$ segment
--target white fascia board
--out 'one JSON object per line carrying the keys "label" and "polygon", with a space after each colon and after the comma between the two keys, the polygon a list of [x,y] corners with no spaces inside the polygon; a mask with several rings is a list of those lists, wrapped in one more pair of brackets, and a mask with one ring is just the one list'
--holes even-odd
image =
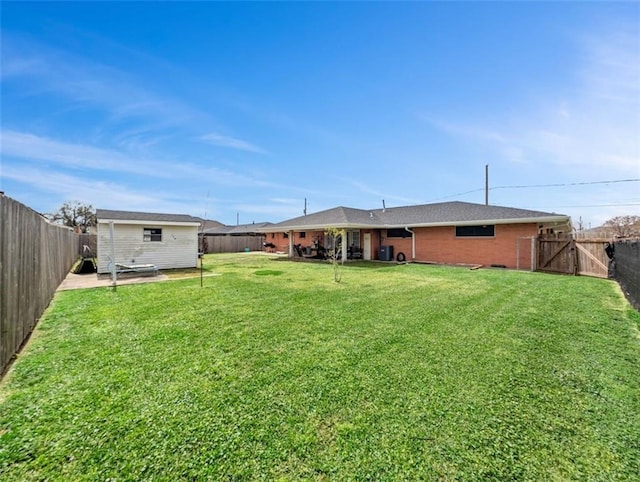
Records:
{"label": "white fascia board", "polygon": [[553,222],[556,223],[568,223],[570,219],[568,216],[548,216],[550,217],[526,218],[477,220],[461,221],[451,221],[432,223],[394,224],[380,226],[382,229],[411,227],[409,228],[425,227],[458,226],[494,225],[507,224],[536,224]]}
{"label": "white fascia board", "polygon": [[324,224],[320,225],[293,226],[281,227],[272,227],[256,230],[256,232],[266,233],[279,232],[287,232],[292,231],[296,232],[305,231],[318,231],[325,230],[329,228],[342,229],[376,229],[380,226],[372,226],[374,225],[367,226],[352,224]]}
{"label": "white fascia board", "polygon": [[187,227],[191,226],[196,227],[200,227],[200,223],[196,222],[187,222],[165,221],[156,221],[134,220],[122,220],[100,219],[97,224],[107,224],[112,221],[116,225],[120,224],[133,225],[156,226],[180,226]]}
{"label": "white fascia board", "polygon": [[338,229],[390,229],[410,227],[410,228],[423,227],[458,226],[486,225],[507,224],[536,224],[553,222],[554,223],[567,223],[571,220],[569,216],[545,216],[547,217],[527,218],[497,219],[458,221],[449,221],[425,223],[379,224],[364,225],[362,224],[330,224],[301,226],[271,227],[264,228],[258,231],[267,233],[278,232],[324,230],[330,227]]}

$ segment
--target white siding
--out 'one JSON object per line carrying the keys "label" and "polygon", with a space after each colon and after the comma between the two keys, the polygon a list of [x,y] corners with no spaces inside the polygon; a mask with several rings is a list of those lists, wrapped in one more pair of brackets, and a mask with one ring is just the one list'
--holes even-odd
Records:
{"label": "white siding", "polygon": [[[198,241],[197,234],[198,230],[197,226],[185,226],[154,224],[119,224],[114,221],[115,262],[128,265],[133,264],[155,264],[159,269],[188,268],[197,266]],[[98,273],[108,273],[110,268],[110,246],[109,225],[105,223],[98,223],[98,242]],[[143,232],[145,228],[162,228],[162,241],[143,242]]]}

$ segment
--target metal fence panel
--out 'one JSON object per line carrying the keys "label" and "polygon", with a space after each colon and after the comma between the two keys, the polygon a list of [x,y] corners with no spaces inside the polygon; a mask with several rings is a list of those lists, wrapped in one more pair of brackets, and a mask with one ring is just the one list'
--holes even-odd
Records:
{"label": "metal fence panel", "polygon": [[640,310],[640,239],[634,239],[632,240],[624,240],[616,241],[614,245],[615,249],[615,278],[620,283],[621,287],[634,307]]}

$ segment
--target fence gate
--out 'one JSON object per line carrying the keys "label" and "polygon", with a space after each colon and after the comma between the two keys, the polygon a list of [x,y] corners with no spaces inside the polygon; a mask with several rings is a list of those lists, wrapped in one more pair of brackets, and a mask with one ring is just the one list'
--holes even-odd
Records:
{"label": "fence gate", "polygon": [[575,263],[575,251],[574,240],[570,237],[564,237],[552,238],[540,237],[538,244],[538,261],[537,266],[539,271],[551,272],[569,274],[576,274]]}
{"label": "fence gate", "polygon": [[608,278],[608,263],[609,261],[604,248],[607,241],[601,240],[588,240],[578,239],[575,240],[577,263],[577,274],[582,275],[604,278]]}
{"label": "fence gate", "polygon": [[607,278],[608,274],[608,258],[604,249],[607,241],[603,240],[574,239],[570,237],[540,237],[538,241],[538,260],[537,269],[540,271]]}

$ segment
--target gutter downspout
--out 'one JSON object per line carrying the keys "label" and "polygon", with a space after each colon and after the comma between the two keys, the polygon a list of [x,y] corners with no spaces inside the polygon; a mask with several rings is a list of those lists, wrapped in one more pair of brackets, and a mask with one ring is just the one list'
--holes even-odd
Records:
{"label": "gutter downspout", "polygon": [[403,228],[412,235],[412,247],[411,260],[414,261],[415,259],[415,232],[408,227]]}

